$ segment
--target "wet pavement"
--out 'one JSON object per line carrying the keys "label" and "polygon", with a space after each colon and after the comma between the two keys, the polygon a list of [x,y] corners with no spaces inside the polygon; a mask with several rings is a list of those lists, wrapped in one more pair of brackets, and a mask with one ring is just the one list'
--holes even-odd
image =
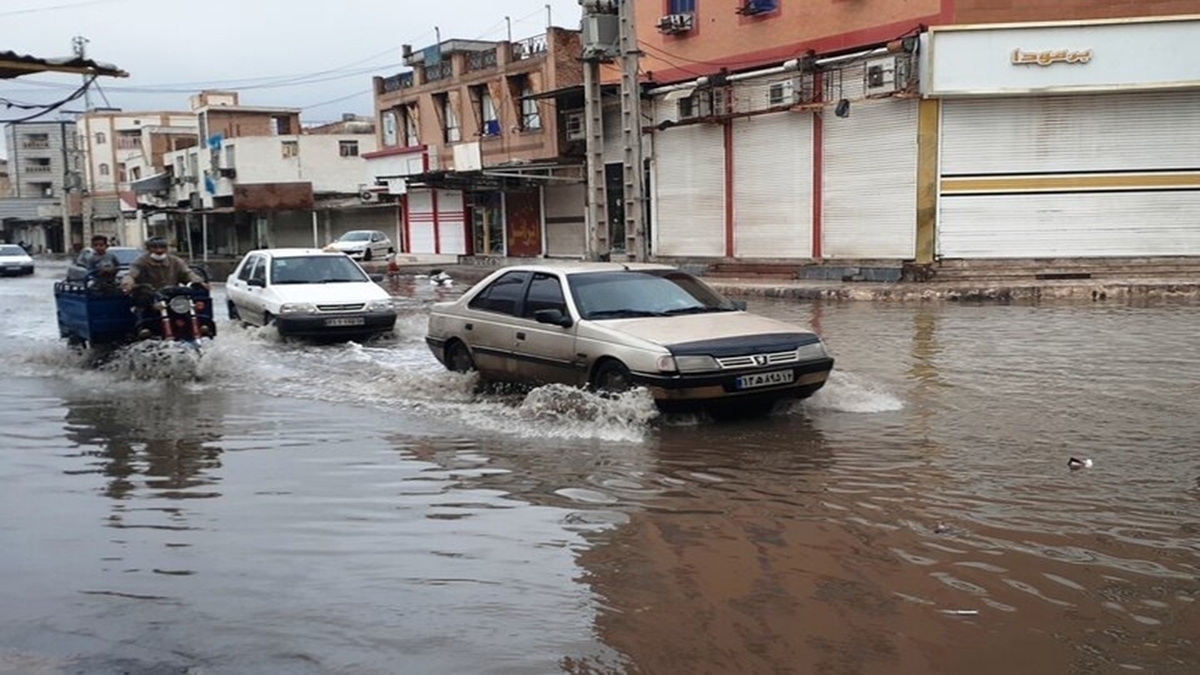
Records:
{"label": "wet pavement", "polygon": [[[1200,315],[1189,297],[1010,303],[804,301],[748,295],[751,310],[809,325],[824,337],[838,361],[830,384],[813,398],[763,419],[721,424],[688,415],[661,416],[637,393],[611,401],[562,387],[479,394],[471,378],[444,372],[422,343],[426,307],[463,290],[409,277],[391,284],[400,314],[395,338],[365,345],[307,345],[222,321],[202,356],[135,348],[96,368],[61,344],[55,332],[51,266],[33,278],[0,279],[0,349],[7,355],[0,387],[0,578],[0,674],[469,673],[1192,673],[1200,669],[1200,418],[1195,385],[1200,381]],[[1070,471],[1071,456],[1093,458],[1091,469]]]}

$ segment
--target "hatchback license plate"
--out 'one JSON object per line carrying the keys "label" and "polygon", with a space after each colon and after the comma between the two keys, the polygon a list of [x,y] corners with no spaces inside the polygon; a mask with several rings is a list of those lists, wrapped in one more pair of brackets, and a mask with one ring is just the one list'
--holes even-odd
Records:
{"label": "hatchback license plate", "polygon": [[325,320],[324,325],[329,327],[346,326],[355,326],[364,325],[365,321],[364,317],[344,317],[340,318],[330,318]]}
{"label": "hatchback license plate", "polygon": [[751,374],[739,377],[735,381],[735,389],[745,389],[777,385],[792,383],[794,380],[794,371],[790,370],[783,370],[771,372]]}

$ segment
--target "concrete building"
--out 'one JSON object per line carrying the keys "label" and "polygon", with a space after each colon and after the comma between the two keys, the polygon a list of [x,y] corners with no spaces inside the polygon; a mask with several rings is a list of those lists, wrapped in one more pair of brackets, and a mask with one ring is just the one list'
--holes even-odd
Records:
{"label": "concrete building", "polygon": [[[80,163],[74,122],[68,120],[10,123],[5,128],[5,140],[8,157],[8,182],[10,187],[8,199],[23,202],[8,204],[4,236],[15,241],[24,240],[38,250],[64,251],[80,238],[80,208],[78,196]],[[64,222],[69,226],[65,231]]]}
{"label": "concrete building", "polygon": [[363,156],[377,149],[373,121],[350,116],[334,124],[303,129],[298,109],[242,106],[236,93],[205,91],[190,99],[201,144],[164,155],[164,171],[135,184],[148,232],[155,229],[154,212],[181,248],[197,257],[235,256],[257,247],[322,246],[349,229],[376,229],[399,236],[399,205],[379,200],[375,191],[367,190],[368,174]]}
{"label": "concrete building", "polygon": [[380,119],[380,150],[367,156],[372,177],[388,195],[403,196],[406,252],[467,255],[485,258],[584,255],[584,201],[582,132],[557,108],[553,92],[582,83],[579,32],[551,27],[546,34],[514,42],[450,40],[416,51],[408,50],[404,59],[411,70],[393,76],[375,78],[375,107]]}
{"label": "concrete building", "polygon": [[713,264],[797,265],[819,260],[831,264],[931,265],[944,259],[1200,255],[1200,232],[1194,224],[1200,197],[1195,158],[1200,141],[1200,74],[1152,44],[1183,45],[1199,36],[1197,20],[1194,2],[1160,0],[1133,4],[1097,0],[988,2],[984,0],[870,0],[799,5],[783,0],[740,0],[731,6],[697,0],[639,1],[636,22],[654,115],[648,152],[652,159],[652,252],[657,258],[704,260]]}
{"label": "concrete building", "polygon": [[2,199],[10,197],[12,188],[9,173],[9,164],[7,159],[0,159],[0,199]]}

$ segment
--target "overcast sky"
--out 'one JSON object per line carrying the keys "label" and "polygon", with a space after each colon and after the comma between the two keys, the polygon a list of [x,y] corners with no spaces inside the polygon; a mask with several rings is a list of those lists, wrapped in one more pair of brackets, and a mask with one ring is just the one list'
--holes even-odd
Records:
{"label": "overcast sky", "polygon": [[[159,0],[1,0],[0,5],[0,49],[44,58],[70,55],[73,36],[84,36],[88,58],[115,65],[131,74],[129,78],[99,78],[100,90],[92,92],[94,105],[134,110],[188,110],[188,95],[204,88],[240,90],[242,104],[301,108],[304,123],[338,120],[343,113],[372,114],[371,77],[401,72],[400,46],[410,43],[416,50],[434,43],[436,26],[442,38],[505,40],[508,28],[504,17],[510,17],[514,40],[544,33],[549,18],[557,26],[578,29],[580,10],[577,0],[209,0],[198,4]],[[81,84],[78,76],[42,74],[0,81],[0,122],[28,114],[3,103],[48,104],[66,97]],[[69,109],[82,110],[82,100],[68,105]],[[57,120],[53,113],[41,119]]]}

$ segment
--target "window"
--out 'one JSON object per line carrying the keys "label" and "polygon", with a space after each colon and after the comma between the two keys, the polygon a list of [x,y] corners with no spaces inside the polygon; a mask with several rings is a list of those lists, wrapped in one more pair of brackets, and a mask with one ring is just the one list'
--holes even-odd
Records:
{"label": "window", "polygon": [[792,86],[791,82],[778,82],[770,85],[768,91],[768,102],[770,106],[776,106],[791,102],[789,99],[791,92]]}
{"label": "window", "polygon": [[117,172],[118,170],[118,182],[123,183],[127,182],[127,172],[125,163],[118,163]]}
{"label": "window", "polygon": [[239,280],[246,281],[251,278],[251,274],[254,267],[261,258],[258,256],[252,256],[247,258],[238,273],[237,277]]}
{"label": "window", "polygon": [[443,142],[450,143],[461,141],[461,135],[458,121],[448,94],[444,93],[440,94],[435,94],[434,97],[443,125]]}
{"label": "window", "polygon": [[225,161],[224,168],[236,168],[236,158],[235,145],[229,144],[224,146],[225,154]]}
{"label": "window", "polygon": [[528,131],[541,130],[541,123],[537,100],[532,98],[534,92],[527,79],[521,93],[521,129]]}
{"label": "window", "polygon": [[392,147],[397,145],[397,114],[395,110],[390,110],[383,113],[382,118],[382,127],[383,145],[386,147]]}
{"label": "window", "polygon": [[515,315],[518,302],[529,274],[528,272],[511,272],[500,277],[469,302],[471,308],[511,315]]}
{"label": "window", "polygon": [[478,85],[471,88],[472,94],[478,105],[477,114],[480,121],[480,136],[500,136],[501,130],[495,105],[487,85]]}
{"label": "window", "polygon": [[95,132],[95,141],[97,145],[101,145],[107,142],[106,134],[103,132]]}
{"label": "window", "polygon": [[668,0],[668,14],[675,14],[694,13],[696,10],[696,0]]}
{"label": "window", "polygon": [[697,96],[693,95],[688,97],[680,98],[677,103],[678,118],[681,120],[695,118],[699,113],[699,108]]}
{"label": "window", "polygon": [[566,140],[573,141],[584,140],[586,137],[585,118],[585,114],[581,112],[571,112],[564,115]]}
{"label": "window", "polygon": [[130,176],[131,180],[136,181],[141,179],[141,171],[140,167],[133,167],[130,171]]}
{"label": "window", "polygon": [[566,314],[567,312],[566,305],[559,280],[556,276],[545,273],[535,273],[528,289],[522,315],[526,318],[534,318],[535,312],[541,310],[556,309]]}
{"label": "window", "polygon": [[258,281],[265,285],[266,281],[266,269],[267,267],[265,258],[261,257],[256,258],[254,266],[249,275],[249,280],[254,281]]}
{"label": "window", "polygon": [[281,153],[284,159],[298,157],[299,153],[299,146],[298,141],[281,141]]}
{"label": "window", "polygon": [[420,144],[418,128],[418,113],[417,104],[410,104],[402,107],[402,118],[405,137],[405,142],[408,147],[416,146]]}
{"label": "window", "polygon": [[778,0],[743,0],[737,12],[745,16],[753,16],[773,12],[778,9],[779,4]]}
{"label": "window", "polygon": [[354,140],[344,141],[339,141],[339,156],[344,158],[351,157],[355,157],[359,156],[359,148],[358,141]]}
{"label": "window", "polygon": [[105,163],[101,163],[98,168],[99,175],[104,176],[110,176],[110,168],[109,164]]}
{"label": "window", "polygon": [[292,133],[290,116],[273,116],[272,121],[273,135],[289,135]]}

